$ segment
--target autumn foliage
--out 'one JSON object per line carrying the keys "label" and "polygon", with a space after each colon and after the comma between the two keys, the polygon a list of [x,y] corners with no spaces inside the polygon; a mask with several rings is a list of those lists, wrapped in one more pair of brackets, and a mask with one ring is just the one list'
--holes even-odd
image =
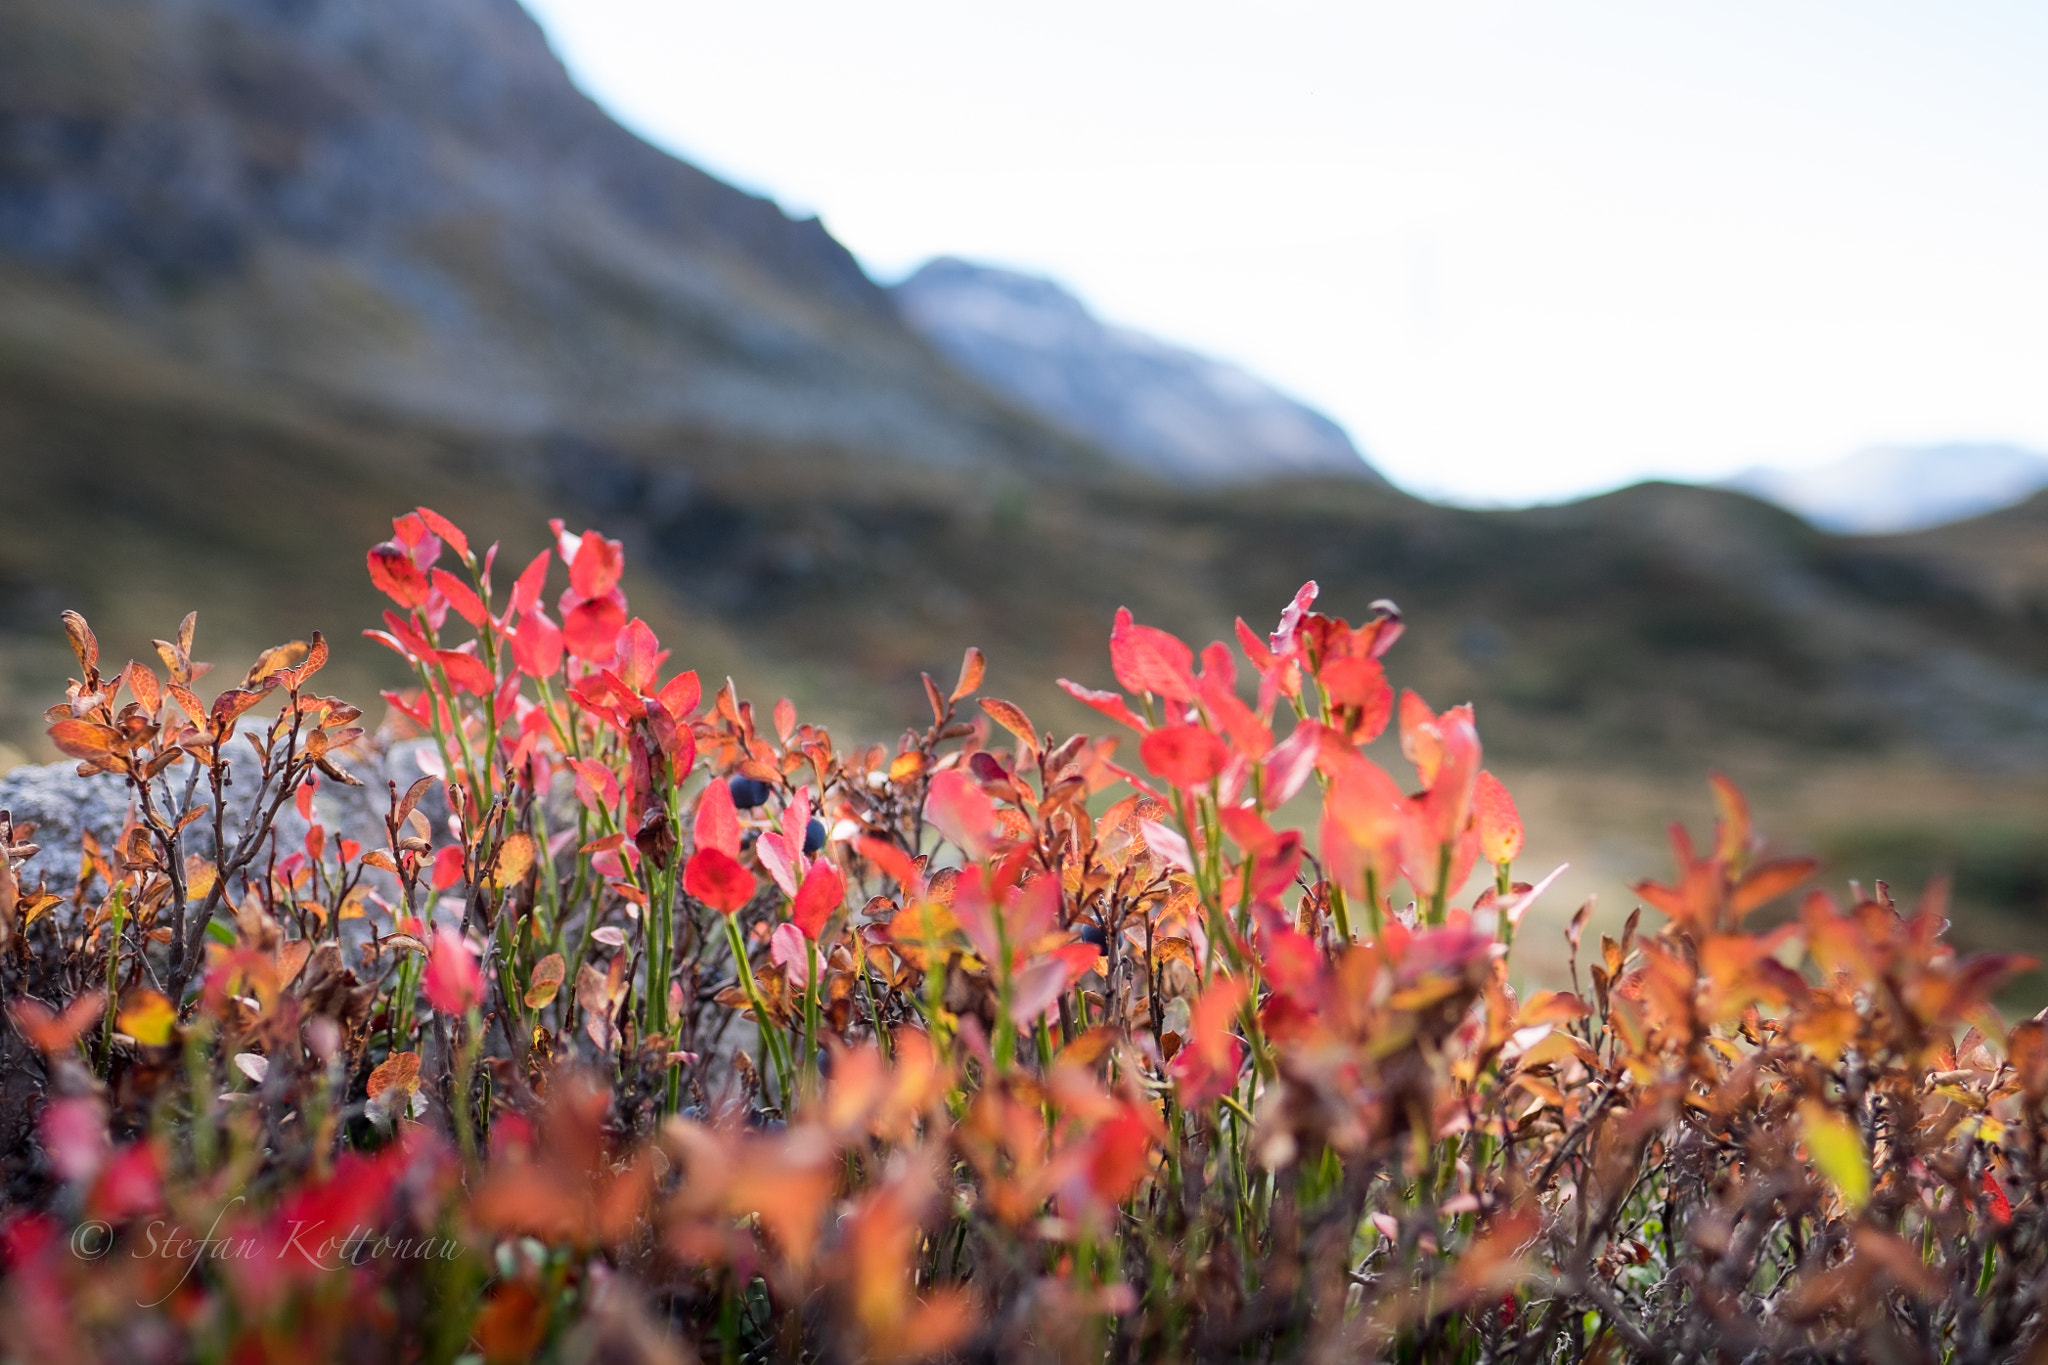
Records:
{"label": "autumn foliage", "polygon": [[1517,879],[1524,830],[1511,793],[1486,769],[1472,708],[1436,709],[1386,676],[1402,618],[1378,602],[1359,626],[1317,611],[1310,583],[1266,630],[1200,649],[1119,612],[1109,634],[1110,691],[1061,681],[1109,730],[1061,739],[982,688],[977,650],[896,745],[843,749],[824,729],[688,672],[626,603],[619,543],[554,526],[554,546],[513,575],[424,507],[399,518],[367,568],[392,605],[371,636],[414,673],[380,724],[318,690],[325,640],[273,649],[224,690],[196,659],[192,619],[148,661],[107,669],[84,619],[64,618],[81,672],[50,717],[54,744],[134,798],[129,828],[70,867],[43,867],[29,829],[0,818],[0,966],[15,1083],[0,1117],[34,1138],[8,1161],[0,1338],[9,1357],[48,1360],[1216,1360],[2010,1360],[2036,1348],[2048,1285],[2048,1031],[2002,1022],[1990,998],[2022,961],[1950,950],[1940,900],[1808,890],[1810,862],[1763,858],[1740,793],[1716,778],[1720,820],[1702,845],[1674,828],[1675,876],[1639,885],[1625,929],[1587,941],[1588,907],[1569,921],[1569,979],[1521,981],[1511,949],[1548,882]]}

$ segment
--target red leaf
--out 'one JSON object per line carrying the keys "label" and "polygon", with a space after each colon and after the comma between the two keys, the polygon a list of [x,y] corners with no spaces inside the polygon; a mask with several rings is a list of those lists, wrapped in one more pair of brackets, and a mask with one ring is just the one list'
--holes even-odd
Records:
{"label": "red leaf", "polygon": [[[1256,761],[1264,757],[1273,747],[1272,731],[1231,689],[1227,677],[1216,670],[1209,670],[1200,681],[1201,701],[1213,723],[1220,725],[1237,749],[1248,759]],[[1211,650],[1220,650],[1221,646],[1212,646]]]}
{"label": "red leaf", "polygon": [[481,602],[469,585],[447,571],[435,567],[431,572],[432,583],[457,613],[474,629],[481,630],[488,616]]}
{"label": "red leaf", "polygon": [[436,890],[446,890],[462,881],[465,874],[465,862],[462,848],[455,845],[448,845],[437,851],[434,857],[432,868],[432,883]]}
{"label": "red leaf", "polygon": [[1438,844],[1448,844],[1464,831],[1471,810],[1473,791],[1480,767],[1481,750],[1471,707],[1465,704],[1446,711],[1435,723],[1439,753],[1436,769],[1430,780],[1424,807],[1434,841]]}
{"label": "red leaf", "polygon": [[1354,757],[1337,769],[1324,799],[1323,850],[1332,878],[1352,894],[1363,894],[1368,869],[1377,872],[1383,891],[1397,869],[1405,800],[1398,786],[1384,770],[1363,757]]}
{"label": "red leaf", "polygon": [[1017,973],[1011,984],[1010,1016],[1019,1027],[1029,1029],[1054,1008],[1062,995],[1097,965],[1101,951],[1092,943],[1080,942],[1063,945],[1048,952]]}
{"label": "red leaf", "polygon": [[458,691],[471,693],[480,697],[489,696],[496,690],[497,679],[485,665],[473,655],[460,651],[443,649],[435,651],[435,658],[446,674],[451,687]]}
{"label": "red leaf", "polygon": [[424,606],[431,594],[431,585],[427,575],[414,561],[407,547],[393,540],[375,545],[367,554],[368,571],[374,585],[399,605],[409,609]]}
{"label": "red leaf", "polygon": [[840,908],[846,892],[843,876],[820,856],[813,861],[792,904],[791,919],[806,938],[816,940],[832,914]]}
{"label": "red leaf", "polygon": [[394,541],[405,548],[415,564],[423,573],[438,561],[443,547],[441,539],[433,534],[423,519],[416,513],[408,513],[393,519]]}
{"label": "red leaf", "polygon": [[1350,728],[1350,739],[1357,744],[1367,744],[1384,732],[1392,713],[1393,692],[1381,665],[1374,659],[1347,657],[1329,660],[1317,675],[1333,705],[1355,713],[1355,721]]}
{"label": "red leaf", "polygon": [[1418,694],[1411,690],[1403,690],[1399,705],[1400,745],[1404,757],[1415,766],[1423,786],[1433,785],[1442,754],[1442,744],[1434,712]]}
{"label": "red leaf", "polygon": [[459,557],[467,559],[471,556],[466,536],[455,524],[436,512],[423,506],[415,509],[417,514],[427,527],[455,550]]}
{"label": "red leaf", "polygon": [[109,1150],[105,1106],[95,1097],[79,1096],[52,1100],[44,1110],[38,1122],[38,1135],[51,1166],[63,1180],[75,1182],[89,1181],[101,1169]]}
{"label": "red leaf", "polygon": [[809,952],[805,946],[807,936],[796,923],[782,923],[773,930],[770,937],[771,960],[783,968],[792,987],[801,990],[809,983]]}
{"label": "red leaf", "polygon": [[1235,622],[1235,630],[1240,646],[1256,671],[1263,675],[1271,670],[1275,661],[1269,646],[1240,616]]}
{"label": "red leaf", "polygon": [[1186,702],[1194,697],[1195,689],[1192,674],[1193,654],[1187,645],[1167,632],[1134,623],[1128,608],[1120,608],[1115,618],[1110,645],[1112,668],[1119,682],[1129,692],[1154,694],[1169,700]]}
{"label": "red leaf", "polygon": [[1265,780],[1260,793],[1260,802],[1269,809],[1275,809],[1293,797],[1305,784],[1321,753],[1324,727],[1315,721],[1301,720],[1287,738],[1269,751],[1264,760]]}
{"label": "red leaf", "polygon": [[1988,1169],[1983,1172],[1981,1179],[1981,1188],[1986,1200],[1988,1211],[1993,1222],[2001,1226],[2009,1224],[2012,1219],[2011,1203],[1992,1170]]}
{"label": "red leaf", "polygon": [[566,614],[563,632],[568,651],[575,657],[599,665],[609,664],[615,658],[620,633],[627,621],[624,607],[608,596],[580,602]]}
{"label": "red leaf", "polygon": [[794,898],[798,891],[802,873],[801,838],[793,849],[784,834],[777,832],[768,832],[761,834],[754,845],[757,858],[784,894]]}
{"label": "red leaf", "polygon": [[693,671],[685,671],[663,685],[656,697],[672,717],[679,722],[686,721],[698,708],[701,702],[701,685],[697,674]]}
{"label": "red leaf", "polygon": [[444,927],[437,930],[424,973],[423,988],[428,1001],[437,1012],[449,1016],[461,1015],[481,1002],[483,991],[482,974],[477,960],[459,935]]}
{"label": "red leaf", "polygon": [[587,530],[582,537],[570,566],[571,584],[577,594],[586,599],[604,598],[617,586],[623,567],[623,554],[620,542],[607,540],[594,530]]}
{"label": "red leaf", "polygon": [[590,760],[572,758],[567,760],[577,779],[577,795],[584,806],[594,812],[601,808],[616,808],[619,797],[618,779],[611,769],[600,763]]}
{"label": "red leaf", "polygon": [[1062,677],[1057,684],[1070,695],[1105,716],[1142,733],[1149,729],[1148,725],[1131,711],[1124,697],[1114,692],[1087,688]]}
{"label": "red leaf", "polygon": [[754,895],[757,880],[731,856],[716,847],[702,846],[691,857],[685,869],[685,888],[690,895],[722,914],[734,914],[747,905]]}
{"label": "red leaf", "polygon": [[1497,865],[1511,863],[1520,853],[1524,844],[1523,826],[1513,799],[1503,785],[1488,771],[1482,771],[1477,778],[1473,797],[1482,855],[1488,862]]}
{"label": "red leaf", "polygon": [[937,774],[931,779],[925,805],[925,818],[945,837],[970,857],[978,860],[986,857],[992,845],[991,830],[995,823],[994,803],[967,773],[954,769]]}
{"label": "red leaf", "polygon": [[1221,739],[1206,729],[1197,725],[1178,724],[1160,728],[1145,735],[1140,747],[1140,754],[1149,769],[1167,781],[1184,789],[1204,787],[1219,774],[1229,759],[1229,751]]}
{"label": "red leaf", "polygon": [[549,565],[550,553],[544,550],[519,575],[511,591],[509,610],[523,615],[533,612],[538,608],[545,585]]}
{"label": "red leaf", "polygon": [[693,830],[696,847],[717,849],[731,859],[737,860],[740,849],[740,831],[737,814],[727,782],[714,775],[700,797]]}
{"label": "red leaf", "polygon": [[1246,1054],[1245,1044],[1231,1030],[1248,992],[1244,982],[1235,976],[1212,977],[1190,1011],[1190,1037],[1173,1058],[1167,1069],[1174,1079],[1183,1108],[1199,1109],[1218,1099],[1235,1085]]}
{"label": "red leaf", "polygon": [[622,680],[634,693],[644,695],[653,692],[659,664],[665,657],[653,632],[641,618],[635,617],[616,636],[617,671]]}
{"label": "red leaf", "polygon": [[410,652],[411,657],[423,661],[430,657],[433,648],[427,641],[425,636],[410,618],[401,616],[387,609],[382,613],[382,617],[391,634]]}
{"label": "red leaf", "polygon": [[510,632],[515,663],[522,674],[537,679],[551,678],[561,667],[564,645],[563,633],[537,608],[523,614],[516,631]]}

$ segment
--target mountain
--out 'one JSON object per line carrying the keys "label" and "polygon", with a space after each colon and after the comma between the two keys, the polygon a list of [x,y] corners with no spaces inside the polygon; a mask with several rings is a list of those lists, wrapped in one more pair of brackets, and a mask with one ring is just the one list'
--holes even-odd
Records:
{"label": "mountain", "polygon": [[967,372],[1029,410],[1094,442],[1132,466],[1184,483],[1244,482],[1279,476],[1340,475],[1379,479],[1337,423],[1234,366],[1098,320],[1080,300],[1050,280],[947,257],[929,262],[893,289],[905,319]]}
{"label": "mountain", "polygon": [[1804,470],[1751,469],[1726,484],[1776,503],[1829,530],[1853,535],[1918,530],[1972,517],[2015,504],[2048,485],[2048,456],[2008,445],[1956,443],[1921,447],[1879,447],[1856,453],[1830,464]]}
{"label": "mountain", "polygon": [[815,219],[798,221],[631,136],[574,88],[534,21],[514,0],[10,0],[0,11],[0,257],[76,291],[180,360],[323,399],[511,440],[665,425],[722,438],[843,449],[929,468],[1089,463],[1093,454],[1026,420],[955,374],[900,322],[887,297]]}

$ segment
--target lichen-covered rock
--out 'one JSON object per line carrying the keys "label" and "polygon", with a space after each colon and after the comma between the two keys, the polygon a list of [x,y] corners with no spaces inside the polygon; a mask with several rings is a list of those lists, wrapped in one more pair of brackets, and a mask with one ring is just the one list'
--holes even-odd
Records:
{"label": "lichen-covered rock", "polygon": [[110,774],[78,775],[75,763],[18,766],[0,778],[0,810],[10,811],[17,825],[32,823],[36,826],[34,841],[42,850],[23,868],[21,876],[30,883],[45,879],[52,887],[70,884],[79,864],[82,832],[89,830],[104,845],[120,835],[131,810],[129,789],[124,779]]}

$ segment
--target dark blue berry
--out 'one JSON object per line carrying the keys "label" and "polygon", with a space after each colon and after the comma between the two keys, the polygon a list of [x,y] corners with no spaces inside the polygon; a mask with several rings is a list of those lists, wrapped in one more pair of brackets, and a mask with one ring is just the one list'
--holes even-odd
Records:
{"label": "dark blue berry", "polygon": [[1076,930],[1076,936],[1082,942],[1095,946],[1099,953],[1106,954],[1106,936],[1102,928],[1095,924],[1083,922]]}
{"label": "dark blue berry", "polygon": [[803,845],[803,854],[807,857],[817,853],[823,846],[826,836],[826,830],[821,820],[814,818],[807,824]]}
{"label": "dark blue berry", "polygon": [[772,788],[768,783],[743,775],[735,775],[728,779],[729,790],[735,807],[744,810],[752,810],[766,803],[772,793]]}

